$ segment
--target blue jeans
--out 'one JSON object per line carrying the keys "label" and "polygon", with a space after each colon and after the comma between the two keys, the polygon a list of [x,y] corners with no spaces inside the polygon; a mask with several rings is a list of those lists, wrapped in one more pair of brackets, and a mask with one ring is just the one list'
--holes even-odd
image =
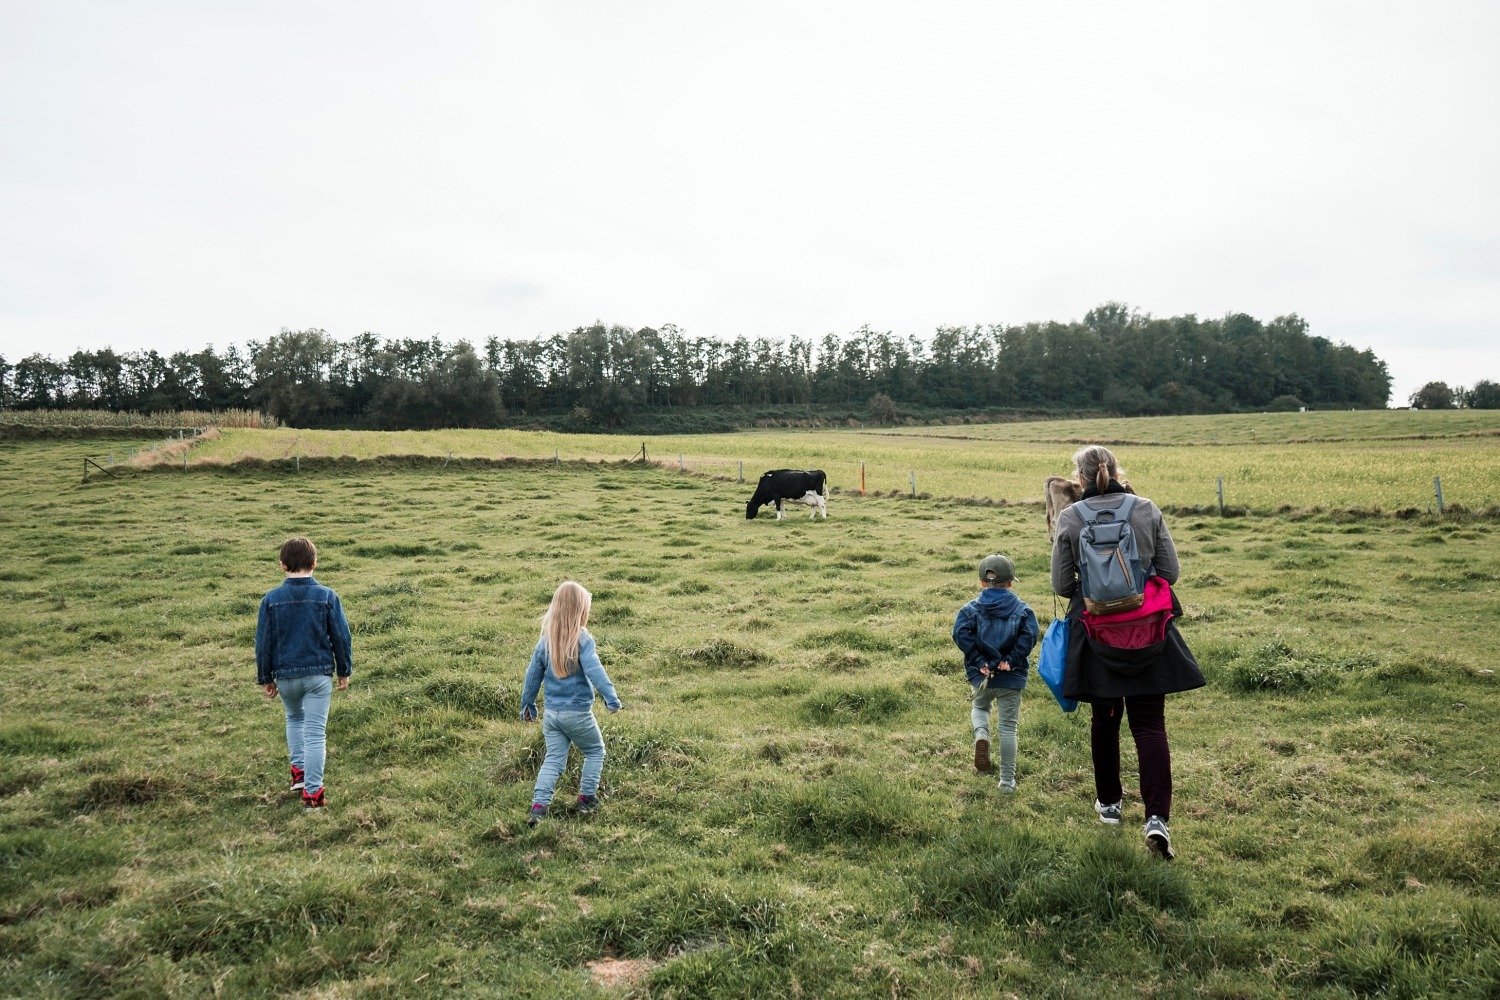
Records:
{"label": "blue jeans", "polygon": [[546,748],[545,756],[538,773],[533,796],[533,804],[551,804],[556,783],[566,767],[570,744],[578,746],[584,756],[579,788],[579,795],[591,795],[596,794],[606,753],[603,738],[592,711],[572,712],[558,712],[543,710],[542,727]]}
{"label": "blue jeans", "polygon": [[326,750],[326,727],[334,681],[331,675],[310,675],[276,681],[285,712],[287,741],[291,765],[304,770],[305,794],[312,795],[323,787]]}
{"label": "blue jeans", "polygon": [[1014,783],[1017,751],[1017,735],[1022,689],[980,686],[972,688],[973,694],[971,720],[975,740],[990,740],[990,705],[995,704],[1000,764],[1000,780]]}

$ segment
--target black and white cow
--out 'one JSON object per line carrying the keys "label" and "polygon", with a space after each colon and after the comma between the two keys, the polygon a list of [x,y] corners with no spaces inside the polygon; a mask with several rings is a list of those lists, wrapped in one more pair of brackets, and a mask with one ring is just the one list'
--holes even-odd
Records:
{"label": "black and white cow", "polygon": [[768,471],[761,476],[754,494],[746,506],[746,519],[754,519],[762,506],[774,502],[778,521],[784,517],[783,500],[804,504],[812,508],[809,517],[815,519],[820,511],[826,521],[826,507],[825,473],[820,470],[803,471],[783,469]]}

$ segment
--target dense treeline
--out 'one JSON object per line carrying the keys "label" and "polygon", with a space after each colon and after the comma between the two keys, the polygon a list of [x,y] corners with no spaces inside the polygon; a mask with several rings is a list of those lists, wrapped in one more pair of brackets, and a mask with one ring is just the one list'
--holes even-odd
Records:
{"label": "dense treeline", "polygon": [[1385,363],[1369,352],[1309,335],[1306,322],[1293,314],[1264,323],[1242,313],[1205,321],[1192,316],[1157,319],[1112,302],[1089,312],[1082,322],[940,328],[928,339],[869,330],[804,339],[689,337],[673,326],[634,329],[601,323],[548,337],[446,345],[439,340],[381,340],[369,332],[342,342],[317,329],[284,330],[265,341],[188,353],[80,351],[61,361],[36,353],[12,363],[0,356],[0,408],[84,408],[139,411],[256,408],[295,426],[336,425],[390,428],[486,426],[563,413],[577,427],[620,427],[650,412],[729,405],[803,404],[868,407],[877,398],[876,418],[900,406],[940,409],[1100,410],[1127,415],[1220,412],[1241,409],[1386,406],[1392,385]]}

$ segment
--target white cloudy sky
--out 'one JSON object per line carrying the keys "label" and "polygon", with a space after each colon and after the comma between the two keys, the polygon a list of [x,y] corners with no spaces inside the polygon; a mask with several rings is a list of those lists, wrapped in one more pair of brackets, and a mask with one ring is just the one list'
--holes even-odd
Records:
{"label": "white cloudy sky", "polygon": [[1490,0],[1230,2],[760,2],[268,2],[0,0],[0,356],[65,355],[79,348],[183,350],[266,338],[284,327],[320,327],[337,337],[534,337],[601,320],[631,326],[675,324],[691,335],[812,336],[870,327],[925,336],[941,325],[1077,319],[1100,302],[1118,300],[1155,315],[1301,314],[1315,334],[1372,350],[1391,365],[1394,404],[1427,381],[1500,380],[1500,4]]}

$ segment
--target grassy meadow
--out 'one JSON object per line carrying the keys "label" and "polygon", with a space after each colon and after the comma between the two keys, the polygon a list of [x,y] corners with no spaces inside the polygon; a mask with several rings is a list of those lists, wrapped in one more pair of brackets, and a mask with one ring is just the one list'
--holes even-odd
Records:
{"label": "grassy meadow", "polygon": [[[834,491],[859,494],[863,471],[865,493],[927,496],[1013,503],[1039,502],[1045,476],[1068,473],[1071,453],[1081,441],[1127,441],[1118,447],[1129,475],[1163,506],[1218,512],[1220,478],[1226,510],[1268,513],[1290,507],[1353,511],[1436,511],[1434,479],[1441,478],[1445,508],[1500,511],[1500,411],[1389,411],[1332,412],[1006,424],[888,430],[751,431],[738,434],[646,438],[501,430],[373,432],[225,428],[198,440],[158,442],[152,450],[137,453],[138,465],[241,465],[251,463],[387,459],[394,456],[449,460],[624,461],[644,449],[650,462],[711,477],[753,479],[767,468],[823,468]],[[111,449],[123,461],[129,452]]]}
{"label": "grassy meadow", "polygon": [[[1500,985],[1500,787],[1492,770],[1500,706],[1489,639],[1500,620],[1500,524],[1491,510],[1500,488],[1493,440],[1466,431],[1425,443],[1452,447],[1453,475],[1477,469],[1467,511],[1439,518],[1419,500],[1339,502],[1316,493],[1333,443],[1231,446],[1181,440],[1180,451],[1254,467],[1286,448],[1284,495],[1226,519],[1187,497],[1191,457],[1164,443],[1118,449],[1141,492],[1182,507],[1168,519],[1183,560],[1184,630],[1210,686],[1168,700],[1176,787],[1171,864],[1147,856],[1127,737],[1125,823],[1108,829],[1094,819],[1086,710],[1065,716],[1035,678],[1023,701],[1018,794],[972,771],[967,689],[949,630],[982,555],[999,549],[1018,560],[1018,592],[1046,623],[1052,614],[1043,518],[1038,473],[1065,471],[1070,444],[888,438],[929,472],[963,484],[989,454],[998,484],[926,497],[835,494],[827,521],[744,519],[748,490],[725,465],[682,476],[665,441],[667,467],[626,463],[630,441],[534,435],[526,463],[474,463],[524,454],[502,431],[339,438],[335,432],[228,430],[165,465],[79,481],[83,461],[152,442],[0,441],[0,679],[0,997],[1082,997],[1494,997]],[[335,699],[329,725],[328,810],[306,815],[288,791],[280,708],[254,685],[253,636],[258,598],[279,581],[275,548],[294,532],[319,543],[319,580],[340,591],[355,634],[354,685]],[[600,718],[609,752],[597,816],[572,815],[578,755],[558,788],[556,820],[525,827],[542,735],[516,719],[522,672],[552,588],[571,576],[595,593],[592,630],[626,709]],[[814,466],[887,440],[838,432],[683,439],[682,448],[751,467]],[[1368,465],[1391,434],[1356,434]],[[1431,482],[1417,450],[1393,452]]]}

